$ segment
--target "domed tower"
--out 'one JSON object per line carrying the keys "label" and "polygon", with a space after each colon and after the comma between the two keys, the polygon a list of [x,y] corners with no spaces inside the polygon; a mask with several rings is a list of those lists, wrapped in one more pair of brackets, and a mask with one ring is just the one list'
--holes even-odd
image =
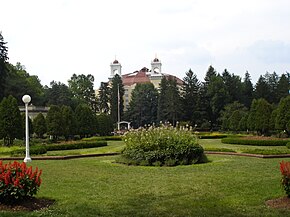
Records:
{"label": "domed tower", "polygon": [[156,56],[153,61],[151,63],[151,74],[157,74],[161,73],[161,67],[162,65],[160,61]]}
{"label": "domed tower", "polygon": [[113,78],[117,73],[121,78],[121,69],[122,67],[118,60],[115,59],[113,62],[113,63],[110,64],[111,69],[111,73],[110,78]]}

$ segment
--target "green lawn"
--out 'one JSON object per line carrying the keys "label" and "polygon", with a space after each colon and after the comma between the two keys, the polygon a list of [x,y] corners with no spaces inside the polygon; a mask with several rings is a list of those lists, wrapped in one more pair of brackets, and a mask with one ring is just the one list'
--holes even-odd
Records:
{"label": "green lawn", "polygon": [[127,166],[114,163],[116,156],[95,158],[89,158],[59,161],[33,161],[31,165],[43,168],[43,183],[37,196],[55,199],[57,204],[45,210],[34,212],[0,212],[0,216],[110,216],[114,217],[123,216],[165,216],[246,216],[290,216],[290,211],[272,209],[265,206],[265,200],[285,196],[279,184],[280,179],[279,162],[283,159],[262,159],[233,156],[215,156],[209,155],[210,163],[196,165],[172,167],[157,167]]}

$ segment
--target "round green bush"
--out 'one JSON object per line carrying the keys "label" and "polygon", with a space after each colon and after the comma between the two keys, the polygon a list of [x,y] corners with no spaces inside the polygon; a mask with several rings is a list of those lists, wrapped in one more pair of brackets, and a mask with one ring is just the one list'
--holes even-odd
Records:
{"label": "round green bush", "polygon": [[141,128],[136,130],[132,130],[128,132],[124,135],[124,141],[126,145],[122,152],[121,160],[119,162],[129,163],[135,165],[160,165],[171,166],[189,164],[196,163],[203,157],[204,151],[202,147],[195,142],[197,142],[195,136],[187,129],[183,128],[179,129],[169,126],[162,126],[160,127],[151,127],[147,129]]}

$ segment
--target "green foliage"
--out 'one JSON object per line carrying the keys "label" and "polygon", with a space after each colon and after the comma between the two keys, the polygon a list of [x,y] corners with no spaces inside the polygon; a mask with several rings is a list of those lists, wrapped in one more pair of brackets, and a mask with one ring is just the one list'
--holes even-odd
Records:
{"label": "green foliage", "polygon": [[225,134],[211,134],[207,135],[200,135],[199,138],[202,139],[220,139],[225,138],[229,135]]}
{"label": "green foliage", "polygon": [[220,152],[237,152],[235,150],[227,148],[212,147],[207,147],[209,148],[204,148],[205,151]]}
{"label": "green foliage", "polygon": [[286,146],[289,150],[290,148],[290,140],[287,144],[286,142]]}
{"label": "green foliage", "polygon": [[242,137],[229,137],[227,138],[223,138],[221,141],[222,143],[229,144],[249,145],[258,146],[286,146],[287,142],[289,142],[289,140],[285,140],[271,139],[266,140],[250,139],[246,139]]}
{"label": "green foliage", "polygon": [[110,95],[111,89],[110,91],[109,83],[107,82],[101,82],[101,84],[98,93],[98,108],[100,112],[105,114],[109,114],[110,108],[109,104],[110,100]]}
{"label": "green foliage", "polygon": [[93,148],[107,146],[107,142],[105,141],[94,141],[90,142],[88,141],[78,141],[76,142],[63,143],[57,144],[53,144],[47,145],[44,147],[48,150],[46,151],[66,150],[78,149]]}
{"label": "green foliage", "polygon": [[166,122],[168,121],[174,125],[176,125],[176,122],[180,119],[182,112],[182,102],[181,98],[180,93],[177,86],[177,81],[175,77],[169,77],[167,78],[164,76],[161,81],[160,87],[160,91],[158,103],[158,112],[157,116],[159,121]]}
{"label": "green foliage", "polygon": [[290,120],[290,94],[288,97],[282,98],[277,109],[276,117],[275,128],[280,130],[284,130],[288,132],[288,135],[290,135],[290,124],[289,126]]}
{"label": "green foliage", "polygon": [[4,98],[0,104],[0,139],[4,138],[4,145],[7,146],[11,146],[13,143],[15,138],[22,138],[23,136],[22,132],[23,128],[21,116],[19,109],[17,105],[17,100],[12,96],[7,97],[9,98]]}
{"label": "green foliage", "polygon": [[75,115],[77,124],[77,131],[76,133],[82,137],[80,138],[91,136],[97,133],[97,118],[95,114],[91,109],[90,107],[84,104],[79,104],[81,105],[78,105],[75,111]]}
{"label": "green foliage", "polygon": [[2,35],[2,32],[0,32],[0,102],[4,96],[5,87],[7,72],[7,65],[6,63],[8,59],[8,50],[7,45],[6,47],[7,42],[4,42],[4,39]]}
{"label": "green foliage", "polygon": [[135,162],[136,165],[140,165],[141,162],[148,161],[149,166],[153,164],[153,163],[158,161],[165,165],[169,166],[183,164],[189,164],[196,163],[201,157],[203,153],[203,148],[197,144],[195,137],[189,130],[185,129],[179,129],[169,126],[162,126],[157,128],[153,127],[146,129],[141,128],[136,130],[129,131],[124,135],[124,139],[126,146],[122,152],[122,157],[131,161]]}
{"label": "green foliage", "polygon": [[122,141],[123,137],[121,136],[93,136],[95,137],[83,138],[82,141]]}
{"label": "green foliage", "polygon": [[[41,155],[47,153],[47,150],[45,146],[31,146],[29,151],[30,155]],[[26,149],[25,148],[21,148],[21,149],[12,150],[10,153],[11,156],[25,156],[26,152]]]}
{"label": "green foliage", "polygon": [[125,115],[127,120],[131,122],[132,127],[136,128],[150,124],[156,123],[157,119],[157,112],[158,96],[158,92],[157,90],[152,83],[144,83],[142,84],[137,84],[133,91],[132,92],[131,99],[128,110]]}
{"label": "green foliage", "polygon": [[40,175],[41,177],[42,170],[38,171],[37,166],[34,172],[31,165],[29,168],[23,161],[21,164],[15,161],[12,163],[4,164],[3,161],[0,161],[0,202],[5,203],[15,203],[19,201],[32,197],[37,193],[41,184],[41,180]]}
{"label": "green foliage", "polygon": [[80,103],[84,103],[90,107],[93,111],[96,111],[96,98],[94,88],[94,76],[90,74],[86,75],[83,74],[79,75],[73,74],[70,80],[68,80],[69,88],[70,89],[72,93],[74,98],[78,100]]}
{"label": "green foliage", "polygon": [[63,126],[62,125],[62,116],[60,107],[55,105],[52,105],[49,110],[47,114],[46,120],[47,128],[47,133],[52,136],[54,141],[55,141],[59,138],[58,137],[62,135]]}
{"label": "green foliage", "polygon": [[107,136],[111,135],[114,129],[112,120],[110,115],[104,113],[100,113],[102,114],[97,115],[97,121],[98,125],[97,132],[100,136]]}
{"label": "green foliage", "polygon": [[197,107],[200,88],[201,85],[199,80],[197,78],[196,73],[195,75],[191,69],[189,69],[189,70],[184,78],[184,84],[182,93],[183,113],[183,120],[188,120],[193,127],[197,122],[199,112]]}
{"label": "green foliage", "polygon": [[65,138],[67,140],[75,135],[77,126],[75,114],[71,107],[63,105],[61,108],[62,122],[62,134]]}
{"label": "green foliage", "polygon": [[38,138],[43,138],[43,136],[47,131],[46,121],[42,113],[40,113],[34,118],[33,123],[33,127],[34,131],[36,134]]}
{"label": "green foliage", "polygon": [[286,162],[282,161],[281,163],[280,161],[280,171],[282,176],[281,180],[281,184],[286,193],[289,198],[290,196],[290,162]]}

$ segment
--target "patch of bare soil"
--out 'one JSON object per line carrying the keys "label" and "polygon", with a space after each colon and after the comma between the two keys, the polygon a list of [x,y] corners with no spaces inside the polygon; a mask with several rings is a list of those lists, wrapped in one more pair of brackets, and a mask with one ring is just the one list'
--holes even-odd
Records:
{"label": "patch of bare soil", "polygon": [[0,210],[13,211],[30,211],[39,210],[45,208],[47,208],[52,205],[55,201],[50,199],[38,198],[29,198],[31,199],[24,200],[14,204],[6,204],[0,203]]}
{"label": "patch of bare soil", "polygon": [[284,197],[279,198],[266,201],[266,205],[272,208],[285,209],[289,209],[290,211],[290,198],[286,196]]}

